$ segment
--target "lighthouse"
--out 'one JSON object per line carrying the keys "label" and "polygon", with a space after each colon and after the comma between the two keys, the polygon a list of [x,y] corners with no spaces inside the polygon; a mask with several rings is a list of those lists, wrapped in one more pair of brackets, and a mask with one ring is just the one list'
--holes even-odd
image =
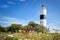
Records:
{"label": "lighthouse", "polygon": [[40,25],[47,27],[46,26],[46,16],[47,12],[46,7],[42,4],[41,10],[40,13]]}

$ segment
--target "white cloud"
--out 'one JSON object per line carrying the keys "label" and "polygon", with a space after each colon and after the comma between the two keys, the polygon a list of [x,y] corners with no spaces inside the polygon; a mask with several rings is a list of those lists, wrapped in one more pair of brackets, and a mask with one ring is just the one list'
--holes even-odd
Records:
{"label": "white cloud", "polygon": [[[15,18],[11,17],[2,17],[0,21],[0,25],[1,23],[6,25],[6,26],[10,25],[14,23],[19,24],[26,25],[28,22],[22,19]],[[3,26],[4,26],[4,25],[3,24]]]}
{"label": "white cloud", "polygon": [[5,2],[8,4],[2,3],[2,5],[0,5],[0,8],[8,8],[13,5],[15,4],[15,2],[9,1]]}
{"label": "white cloud", "polygon": [[7,8],[11,5],[9,5],[3,4],[5,5],[0,5],[0,8]]}
{"label": "white cloud", "polygon": [[25,0],[18,0],[21,1],[27,1]]}
{"label": "white cloud", "polygon": [[34,22],[39,24],[39,21],[37,20],[26,20],[17,18],[4,16],[5,17],[1,17],[0,20],[0,24],[3,24],[3,26],[8,26],[14,23],[18,24],[27,25],[29,23],[27,22],[33,21],[34,21]]}
{"label": "white cloud", "polygon": [[[60,30],[60,26],[59,25],[60,23],[58,22],[54,23],[51,23],[47,26],[50,30],[51,33],[56,32],[52,29]],[[59,31],[58,30],[58,32],[59,32]]]}
{"label": "white cloud", "polygon": [[15,4],[15,2],[9,1],[6,3],[11,4]]}

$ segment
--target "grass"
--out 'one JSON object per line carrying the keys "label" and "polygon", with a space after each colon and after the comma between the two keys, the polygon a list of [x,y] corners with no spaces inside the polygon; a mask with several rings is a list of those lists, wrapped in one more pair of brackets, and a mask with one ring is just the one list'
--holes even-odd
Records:
{"label": "grass", "polygon": [[[0,33],[0,40],[7,40],[4,37],[8,37],[8,35],[13,35],[15,39],[14,40],[16,39],[16,40],[58,40],[60,38],[60,34],[57,34],[57,33],[43,33],[43,34],[42,33],[34,33],[34,34],[13,33],[13,34],[10,33]],[[13,39],[12,39],[13,40]]]}

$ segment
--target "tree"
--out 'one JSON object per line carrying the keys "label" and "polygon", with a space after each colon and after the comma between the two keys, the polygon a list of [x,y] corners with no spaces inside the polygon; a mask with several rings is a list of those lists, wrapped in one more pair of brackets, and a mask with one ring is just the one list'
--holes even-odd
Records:
{"label": "tree", "polygon": [[3,32],[10,32],[8,31],[13,32],[18,32],[19,30],[23,30],[23,31],[27,30],[31,28],[35,30],[36,32],[40,32],[45,33],[50,29],[47,29],[47,28],[36,23],[32,21],[28,23],[28,25],[23,26],[20,24],[12,24],[9,26],[5,28],[0,25],[0,31]]}
{"label": "tree", "polygon": [[22,25],[20,24],[12,24],[8,29],[8,31],[14,32],[18,32],[18,30],[20,30]]}
{"label": "tree", "polygon": [[36,23],[32,21],[27,24],[30,26],[30,27],[35,29],[35,31],[39,32],[46,33],[48,29],[47,28]]}
{"label": "tree", "polygon": [[5,28],[0,25],[0,32],[6,32],[5,29]]}

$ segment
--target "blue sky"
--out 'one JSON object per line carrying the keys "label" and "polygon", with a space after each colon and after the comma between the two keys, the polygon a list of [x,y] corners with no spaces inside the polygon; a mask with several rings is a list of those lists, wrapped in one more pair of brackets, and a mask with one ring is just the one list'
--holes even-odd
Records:
{"label": "blue sky", "polygon": [[[22,24],[22,25],[26,25],[28,22],[33,21],[39,24],[40,22],[40,18],[39,20],[40,15],[40,11],[42,3],[42,0],[0,0],[0,25],[5,26],[7,26],[13,23]],[[47,10],[47,27],[49,27],[51,29],[55,28],[59,29],[60,27],[60,0],[44,0],[44,4]]]}

